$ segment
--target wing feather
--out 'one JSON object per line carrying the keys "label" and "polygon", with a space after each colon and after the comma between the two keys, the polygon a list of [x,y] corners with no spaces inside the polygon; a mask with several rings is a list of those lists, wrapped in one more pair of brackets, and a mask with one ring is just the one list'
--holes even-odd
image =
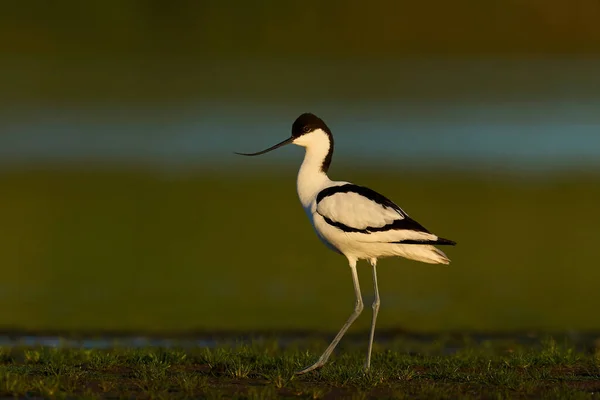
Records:
{"label": "wing feather", "polygon": [[316,212],[324,218],[325,222],[349,234],[360,236],[362,241],[375,242],[429,241],[438,239],[421,225],[412,219],[398,206],[384,196],[370,189],[352,184],[344,184],[339,186],[333,186],[325,189],[318,194]]}

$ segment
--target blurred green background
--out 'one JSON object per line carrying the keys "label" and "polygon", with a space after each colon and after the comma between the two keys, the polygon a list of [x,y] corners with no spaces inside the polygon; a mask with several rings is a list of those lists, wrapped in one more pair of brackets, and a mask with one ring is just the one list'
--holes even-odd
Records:
{"label": "blurred green background", "polygon": [[[285,139],[297,115],[308,110],[322,117],[333,130],[337,145],[330,177],[367,185],[391,198],[428,229],[458,242],[458,247],[445,249],[454,263],[446,267],[396,259],[382,260],[379,272],[382,303],[378,327],[419,332],[462,331],[599,330],[600,280],[597,251],[600,195],[600,2],[585,0],[574,3],[538,0],[427,2],[304,1],[300,2],[114,1],[6,3],[0,16],[0,326],[4,330],[92,332],[120,331],[151,332],[294,330],[335,331],[353,308],[353,291],[346,259],[327,250],[314,235],[295,194],[295,176],[302,150],[289,148],[259,159],[236,159],[232,151],[257,151]],[[364,264],[359,271],[366,303],[372,300],[370,271]],[[367,329],[371,318],[362,316],[354,329]]]}

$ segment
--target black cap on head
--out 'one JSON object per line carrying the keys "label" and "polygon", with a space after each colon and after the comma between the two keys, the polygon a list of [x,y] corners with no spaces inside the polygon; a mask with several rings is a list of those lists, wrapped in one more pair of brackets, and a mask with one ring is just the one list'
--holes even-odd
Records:
{"label": "black cap on head", "polygon": [[331,163],[334,147],[334,141],[333,136],[330,130],[323,120],[311,113],[304,113],[295,120],[292,126],[292,139],[295,139],[303,135],[308,134],[318,129],[320,129],[328,135],[329,139],[329,150],[324,160],[321,168],[323,172],[327,172]]}
{"label": "black cap on head", "polygon": [[304,113],[297,118],[294,122],[292,126],[292,137],[296,138],[303,135],[311,132],[317,129],[321,129],[331,135],[331,132],[323,120],[311,113]]}
{"label": "black cap on head", "polygon": [[295,120],[292,126],[292,135],[287,139],[267,149],[254,153],[235,153],[237,154],[247,156],[257,156],[274,150],[286,145],[293,143],[296,138],[314,131],[320,129],[327,134],[329,141],[329,149],[323,161],[321,169],[323,172],[327,172],[331,163],[334,147],[334,140],[331,132],[323,120],[322,120],[313,114],[309,113],[304,113]]}

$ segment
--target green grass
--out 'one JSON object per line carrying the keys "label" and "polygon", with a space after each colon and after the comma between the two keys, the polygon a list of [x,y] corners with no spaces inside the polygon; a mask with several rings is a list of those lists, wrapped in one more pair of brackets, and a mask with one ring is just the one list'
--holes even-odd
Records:
{"label": "green grass", "polygon": [[[201,171],[178,174],[161,174],[142,170],[70,169],[16,170],[0,173],[0,310],[0,328],[22,330],[169,332],[229,330],[243,332],[254,330],[304,330],[332,332],[339,328],[352,310],[354,297],[347,260],[324,247],[315,236],[295,194],[295,168],[268,174],[254,163],[251,175],[234,171],[211,174]],[[538,330],[542,331],[600,330],[597,312],[600,301],[598,257],[596,246],[600,221],[600,178],[584,174],[520,178],[483,171],[479,173],[409,173],[398,168],[398,174],[359,172],[335,165],[331,175],[368,185],[397,201],[414,218],[435,233],[458,241],[457,247],[445,249],[452,260],[451,266],[428,265],[401,259],[383,259],[378,269],[382,302],[378,324],[379,329],[404,329],[417,332]],[[366,305],[372,301],[371,272],[364,261],[358,265]],[[352,329],[365,330],[370,324],[369,307]]]}
{"label": "green grass", "polygon": [[361,370],[364,359],[364,346],[342,344],[342,349],[325,367],[317,372],[301,376],[294,376],[295,371],[313,361],[324,344],[319,341],[303,341],[282,349],[274,340],[214,348],[172,349],[157,348],[97,350],[32,348],[0,348],[0,396],[59,398],[230,398],[267,399],[280,397],[314,399],[354,398],[358,399],[373,398],[449,398],[559,398],[586,399],[597,398],[600,390],[600,355],[579,351],[567,344],[560,344],[549,338],[528,347],[509,341],[490,341],[479,344],[464,342],[456,353],[447,356],[445,338],[419,344],[402,338],[375,348],[372,371],[366,374]]}

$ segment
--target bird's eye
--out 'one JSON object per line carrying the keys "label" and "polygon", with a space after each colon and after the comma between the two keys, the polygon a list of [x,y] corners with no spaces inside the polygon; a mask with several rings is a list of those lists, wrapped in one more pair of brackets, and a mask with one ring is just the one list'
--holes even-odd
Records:
{"label": "bird's eye", "polygon": [[308,133],[310,131],[310,127],[308,126],[304,126],[302,129],[302,130],[304,133]]}

